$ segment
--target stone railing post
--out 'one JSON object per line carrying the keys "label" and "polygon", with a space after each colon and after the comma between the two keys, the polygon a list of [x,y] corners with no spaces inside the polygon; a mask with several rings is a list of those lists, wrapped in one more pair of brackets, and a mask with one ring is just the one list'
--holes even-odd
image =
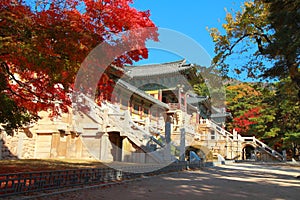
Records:
{"label": "stone railing post", "polygon": [[233,131],[233,140],[237,140],[238,139],[238,135],[236,130],[234,128]]}
{"label": "stone railing post", "polygon": [[171,159],[171,131],[171,115],[167,115],[167,118],[165,124],[165,136],[166,144],[164,148],[165,148],[165,153],[164,158],[165,156],[165,161],[170,161]]}
{"label": "stone railing post", "polygon": [[150,121],[149,117],[146,117],[145,120],[145,131],[147,132],[151,131],[149,130],[150,128]]}
{"label": "stone railing post", "polygon": [[106,129],[109,124],[109,119],[108,110],[109,109],[105,108],[103,114],[103,126],[105,130],[104,130],[106,133]]}

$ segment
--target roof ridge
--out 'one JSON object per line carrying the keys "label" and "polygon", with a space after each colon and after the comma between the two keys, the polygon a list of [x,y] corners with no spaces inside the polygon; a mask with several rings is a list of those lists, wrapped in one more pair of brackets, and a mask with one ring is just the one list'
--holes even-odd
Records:
{"label": "roof ridge", "polygon": [[182,60],[173,61],[171,62],[159,63],[149,64],[137,65],[133,65],[123,66],[126,68],[134,68],[139,67],[152,66],[150,67],[157,66],[167,65],[174,64],[179,64],[184,65],[186,63],[186,59],[182,59]]}

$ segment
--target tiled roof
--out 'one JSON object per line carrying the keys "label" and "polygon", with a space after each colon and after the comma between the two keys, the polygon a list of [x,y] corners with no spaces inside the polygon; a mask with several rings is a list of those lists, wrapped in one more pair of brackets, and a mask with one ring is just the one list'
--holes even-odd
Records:
{"label": "tiled roof", "polygon": [[227,112],[225,113],[215,113],[211,114],[211,118],[224,117],[231,117],[232,116],[231,113]]}
{"label": "tiled roof", "polygon": [[186,64],[186,60],[181,60],[179,61],[171,62],[167,63],[157,64],[144,65],[138,66],[125,66],[126,75],[127,75],[132,78],[137,77],[155,76],[159,75],[177,73],[191,68],[194,66],[191,64]]}
{"label": "tiled roof", "polygon": [[211,118],[215,118],[228,117],[232,117],[232,114],[230,112],[226,112],[225,106],[224,108],[219,108],[212,106],[212,111]]}
{"label": "tiled roof", "polygon": [[141,90],[134,86],[120,79],[119,79],[116,84],[117,88],[118,86],[128,90],[148,100],[164,108],[169,109],[169,106],[166,104],[162,102]]}
{"label": "tiled roof", "polygon": [[207,97],[197,96],[192,96],[194,97],[188,96],[187,99],[187,103],[190,104],[195,104],[200,103],[207,100],[208,98]]}

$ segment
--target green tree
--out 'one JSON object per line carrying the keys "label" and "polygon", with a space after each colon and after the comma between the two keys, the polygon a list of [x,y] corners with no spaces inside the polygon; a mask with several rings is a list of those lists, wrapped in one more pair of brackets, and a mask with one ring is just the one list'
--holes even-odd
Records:
{"label": "green tree", "polygon": [[225,89],[223,85],[223,78],[219,76],[219,71],[214,69],[205,67],[199,66],[195,64],[196,67],[194,68],[196,76],[195,77],[194,76],[192,81],[189,80],[191,85],[193,86],[193,91],[200,96],[202,96],[209,97],[212,106],[220,108],[224,108],[225,106],[225,100],[226,93]]}
{"label": "green tree", "polygon": [[255,136],[277,150],[287,149],[292,151],[292,155],[294,158],[300,147],[300,105],[298,99],[296,86],[294,82],[292,82],[290,78],[287,78],[275,83],[269,84],[263,84],[257,83],[255,84],[243,83],[235,85],[231,85],[227,87],[227,109],[232,113],[233,119],[228,122],[228,129],[232,129],[235,128],[241,134],[245,136]]}
{"label": "green tree", "polygon": [[299,101],[296,101],[298,97],[297,96],[296,87],[295,83],[289,79],[285,79],[275,84],[276,88],[276,93],[274,97],[273,103],[273,107],[276,112],[276,119],[273,124],[272,127],[277,130],[277,138],[281,141],[283,148],[292,149],[292,156],[295,157],[296,155],[296,149],[300,149],[300,105]]}
{"label": "green tree", "polygon": [[200,96],[209,96],[210,94],[209,90],[206,84],[203,82],[204,83],[200,83],[193,85],[193,88],[196,94],[198,94]]}
{"label": "green tree", "polygon": [[236,129],[241,135],[248,136],[259,136],[257,131],[253,128],[257,126],[257,119],[260,115],[260,112],[262,108],[260,102],[261,104],[262,95],[260,91],[256,89],[254,85],[247,83],[240,83],[235,85],[230,85],[226,87],[226,100],[227,110],[231,113],[233,118],[228,122],[227,128],[231,130]]}
{"label": "green tree", "polygon": [[30,114],[24,107],[18,106],[17,106],[15,102],[6,95],[4,91],[5,91],[7,87],[5,82],[4,75],[0,73],[0,125],[5,129],[8,134],[13,135],[13,130],[21,127],[25,124],[28,124],[33,121],[39,118],[38,117],[38,116]]}
{"label": "green tree", "polygon": [[[238,74],[242,73],[247,76],[253,78],[276,78],[283,79],[289,77],[295,84],[300,99],[300,73],[299,69],[300,45],[300,34],[299,30],[300,18],[300,0],[255,0],[245,2],[242,10],[234,13],[227,12],[226,17],[226,23],[222,25],[226,33],[222,34],[217,28],[211,28],[210,33],[215,44],[215,51],[216,55],[213,59],[213,65],[221,70],[221,71],[227,77],[229,72],[234,72]],[[233,61],[238,58],[234,65],[229,65],[227,61]]]}

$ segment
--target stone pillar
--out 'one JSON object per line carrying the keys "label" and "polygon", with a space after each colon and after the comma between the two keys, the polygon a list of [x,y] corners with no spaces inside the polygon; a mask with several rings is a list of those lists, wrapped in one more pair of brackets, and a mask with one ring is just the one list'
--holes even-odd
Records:
{"label": "stone pillar", "polygon": [[170,161],[171,159],[171,148],[170,144],[171,140],[171,115],[168,114],[166,119],[165,126],[165,136],[166,144],[164,148],[164,157],[165,161]]}
{"label": "stone pillar", "polygon": [[225,148],[225,157],[228,158],[229,158],[228,146],[229,144],[228,145],[229,141],[229,137],[230,136],[226,135],[226,139]]}
{"label": "stone pillar", "polygon": [[109,124],[109,122],[108,109],[105,109],[103,115],[103,131],[102,135],[100,139],[100,156],[99,156],[101,161],[113,161],[113,157],[111,152],[112,148],[112,146],[109,139],[109,134],[107,132],[107,127]]}
{"label": "stone pillar", "polygon": [[[287,159],[286,150],[283,150],[282,153],[283,157],[283,161],[287,161]],[[0,156],[0,158],[1,158],[1,157]]]}
{"label": "stone pillar", "polygon": [[111,143],[110,145],[109,135],[106,131],[102,136],[100,142],[101,140],[100,149],[100,160],[103,161],[113,161],[113,157],[111,153],[112,147]]}
{"label": "stone pillar", "polygon": [[133,161],[131,153],[132,151],[132,144],[131,146],[130,142],[127,137],[123,139],[122,144],[122,161],[125,162],[131,162]]}
{"label": "stone pillar", "polygon": [[180,136],[180,161],[185,161],[185,128],[181,128],[180,131],[181,135]]}

